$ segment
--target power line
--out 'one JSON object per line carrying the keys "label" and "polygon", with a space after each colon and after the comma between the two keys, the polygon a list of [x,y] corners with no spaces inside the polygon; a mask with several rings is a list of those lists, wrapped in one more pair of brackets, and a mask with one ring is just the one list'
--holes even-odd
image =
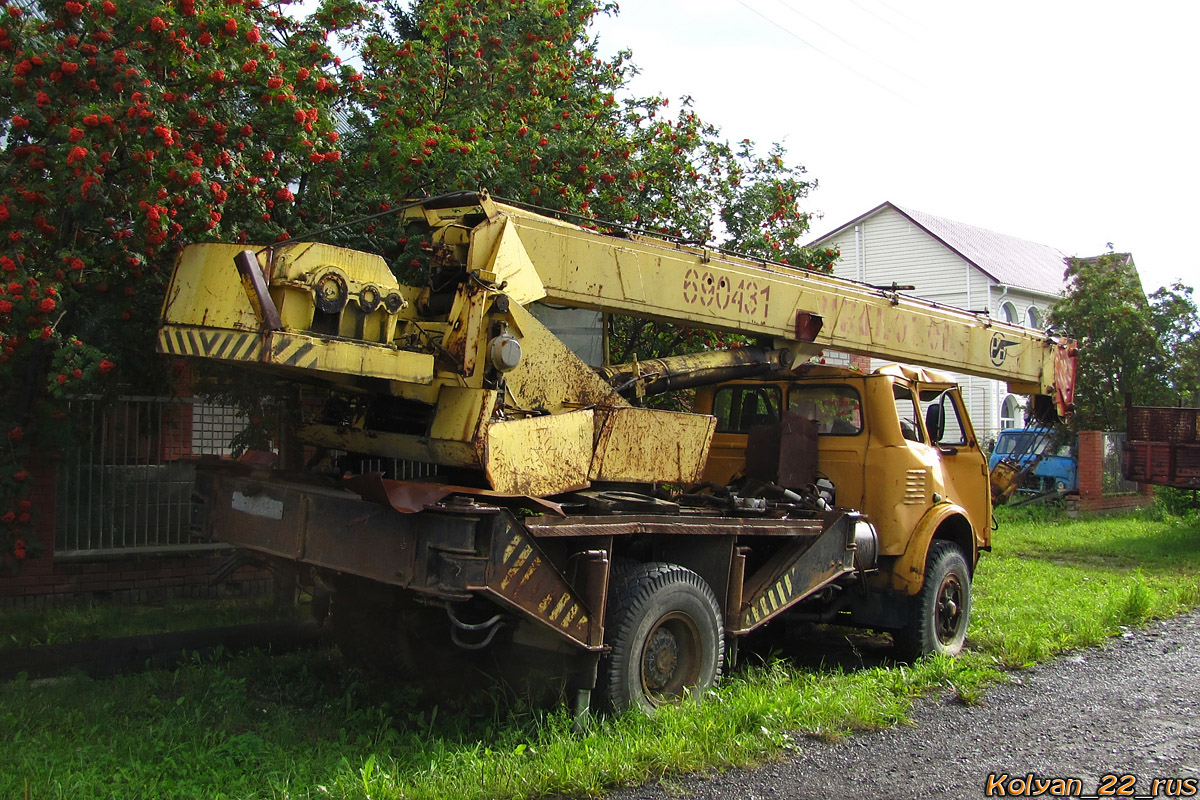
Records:
{"label": "power line", "polygon": [[894,7],[884,0],[875,0],[882,6],[898,16],[909,21],[916,25],[920,26],[919,22],[906,14],[901,10]]}
{"label": "power line", "polygon": [[874,11],[867,7],[857,0],[850,0],[853,4],[865,13],[879,20],[903,35],[911,39],[915,39],[911,33],[901,28],[885,17],[878,14]]}
{"label": "power line", "polygon": [[919,85],[924,85],[921,80],[888,63],[881,60],[869,51],[857,45],[803,12],[784,0],[775,0],[793,13],[828,33],[840,41],[870,58],[882,66]]}
{"label": "power line", "polygon": [[913,103],[909,98],[865,74],[847,63],[824,51],[775,20],[749,5],[743,0],[736,0],[739,4],[819,54],[870,83],[907,103]]}

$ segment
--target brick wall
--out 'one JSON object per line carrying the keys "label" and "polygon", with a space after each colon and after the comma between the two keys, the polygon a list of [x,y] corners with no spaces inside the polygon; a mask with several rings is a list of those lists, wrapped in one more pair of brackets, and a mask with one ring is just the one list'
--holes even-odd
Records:
{"label": "brick wall", "polygon": [[45,552],[39,557],[27,560],[17,576],[0,578],[0,607],[45,606],[92,600],[113,600],[125,602],[158,602],[180,597],[218,597],[234,595],[258,595],[271,591],[273,584],[269,572],[256,567],[242,566],[226,579],[214,584],[209,583],[209,572],[224,563],[228,555],[158,556],[117,557],[93,560],[55,560]]}
{"label": "brick wall", "polygon": [[1110,512],[1150,505],[1153,501],[1152,487],[1139,484],[1139,491],[1132,494],[1106,494],[1104,486],[1104,445],[1105,433],[1100,431],[1081,431],[1078,435],[1077,462],[1079,491],[1078,510],[1085,512]]}

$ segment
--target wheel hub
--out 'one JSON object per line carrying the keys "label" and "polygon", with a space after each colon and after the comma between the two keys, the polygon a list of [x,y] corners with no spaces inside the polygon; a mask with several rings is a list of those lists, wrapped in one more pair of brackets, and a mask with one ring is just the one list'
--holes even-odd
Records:
{"label": "wheel hub", "polygon": [[961,615],[963,600],[963,588],[955,575],[948,575],[941,585],[938,594],[936,612],[936,624],[938,637],[944,643],[950,642],[956,637],[961,620]]}
{"label": "wheel hub", "polygon": [[683,697],[698,681],[702,659],[700,637],[695,621],[682,612],[674,612],[661,618],[648,636],[642,649],[640,662],[641,682],[645,696],[655,705],[671,702]]}
{"label": "wheel hub", "polygon": [[644,654],[643,671],[647,688],[653,691],[660,691],[669,683],[678,663],[678,643],[672,632],[660,627],[648,641]]}

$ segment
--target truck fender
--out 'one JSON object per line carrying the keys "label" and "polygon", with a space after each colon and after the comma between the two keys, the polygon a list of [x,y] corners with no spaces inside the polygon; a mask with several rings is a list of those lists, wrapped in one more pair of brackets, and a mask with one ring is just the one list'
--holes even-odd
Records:
{"label": "truck fender", "polygon": [[891,587],[910,595],[918,594],[923,584],[927,556],[931,543],[935,538],[948,540],[959,546],[973,572],[977,558],[976,539],[968,514],[962,507],[952,503],[939,503],[927,511],[915,528],[905,551],[892,566]]}

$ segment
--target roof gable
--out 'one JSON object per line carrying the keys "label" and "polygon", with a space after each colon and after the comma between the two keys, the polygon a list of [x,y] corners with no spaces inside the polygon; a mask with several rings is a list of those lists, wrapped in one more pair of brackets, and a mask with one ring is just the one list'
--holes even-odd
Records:
{"label": "roof gable", "polygon": [[1027,289],[1035,292],[1057,296],[1065,290],[1066,254],[1056,248],[947,219],[885,201],[879,206],[813,241],[815,245],[870,217],[889,209],[901,215],[999,284]]}

